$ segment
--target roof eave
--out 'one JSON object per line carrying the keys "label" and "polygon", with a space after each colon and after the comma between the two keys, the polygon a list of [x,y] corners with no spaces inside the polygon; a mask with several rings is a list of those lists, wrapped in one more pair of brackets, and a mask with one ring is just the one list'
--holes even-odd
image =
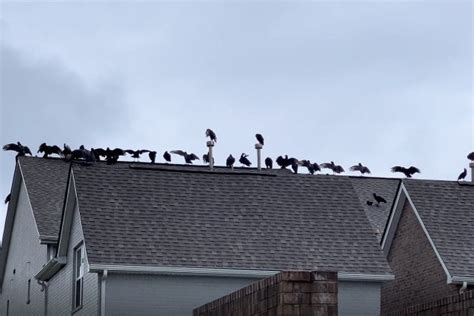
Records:
{"label": "roof eave", "polygon": [[59,257],[51,259],[46,265],[43,266],[43,267],[35,276],[36,279],[40,281],[49,281],[61,268],[65,266],[67,262],[67,258],[65,257]]}
{"label": "roof eave", "polygon": [[470,276],[452,276],[449,283],[452,284],[462,284],[465,282],[470,285],[473,285],[474,283],[474,277]]}

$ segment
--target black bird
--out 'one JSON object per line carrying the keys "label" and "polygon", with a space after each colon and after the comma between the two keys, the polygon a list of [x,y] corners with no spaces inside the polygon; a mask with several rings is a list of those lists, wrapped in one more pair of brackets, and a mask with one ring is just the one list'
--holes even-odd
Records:
{"label": "black bird", "polygon": [[170,153],[167,152],[169,151],[165,151],[164,155],[163,153],[163,158],[166,160],[164,161],[171,162],[171,157]]}
{"label": "black bird", "polygon": [[468,169],[464,168],[464,171],[459,175],[457,180],[459,181],[460,180],[464,180],[467,174],[467,170]]}
{"label": "black bird", "polygon": [[[207,153],[208,154],[203,154],[203,162],[207,164],[211,163],[210,162],[209,158],[209,154]],[[213,165],[215,161],[213,157]]]}
{"label": "black bird", "polygon": [[338,174],[344,172],[345,172],[345,171],[341,165],[336,165],[333,171]]}
{"label": "black bird", "polygon": [[420,173],[420,170],[417,168],[413,166],[407,168],[399,166],[395,166],[390,170],[393,172],[397,172],[404,173],[405,176],[409,178],[416,173]]}
{"label": "black bird", "polygon": [[126,153],[130,154],[132,158],[137,159],[139,159],[141,154],[146,153],[151,151],[149,150],[144,149],[140,150],[132,150],[128,149],[130,150],[125,150],[125,154]]}
{"label": "black bird", "polygon": [[242,153],[240,158],[239,161],[242,164],[248,167],[251,166],[251,162],[247,159],[248,155],[244,153]]}
{"label": "black bird", "polygon": [[369,174],[371,173],[369,169],[365,166],[360,163],[357,165],[355,165],[351,167],[350,168],[351,171],[358,171],[362,174],[368,173]]}
{"label": "black bird", "polygon": [[285,163],[285,158],[281,157],[283,156],[278,156],[276,160],[276,162],[282,169],[285,168],[286,168]]}
{"label": "black bird", "polygon": [[267,169],[272,169],[273,167],[273,160],[269,157],[268,156],[265,160],[265,165]]}
{"label": "black bird", "polygon": [[467,158],[472,161],[474,161],[474,152],[470,152],[472,153],[468,154]]}
{"label": "black bird", "polygon": [[315,170],[313,164],[308,160],[303,160],[299,162],[301,163],[300,164],[308,169],[308,171],[310,174],[314,174],[315,172]]}
{"label": "black bird", "polygon": [[3,148],[3,150],[8,151],[16,151],[17,153],[17,157],[19,156],[23,156],[27,154],[32,155],[31,151],[30,150],[27,146],[23,146],[20,142],[17,142],[17,144],[12,143],[4,145]]}
{"label": "black bird", "polygon": [[149,154],[148,155],[151,163],[154,164],[156,162],[156,158],[157,152],[155,151],[149,151]]}
{"label": "black bird", "polygon": [[215,132],[208,128],[206,131],[205,135],[211,139],[212,141],[217,142],[217,138]]}
{"label": "black bird", "polygon": [[373,193],[373,196],[378,206],[381,203],[387,203],[387,202],[383,197],[378,195],[375,193]]}
{"label": "black bird", "polygon": [[373,204],[373,202],[369,200],[367,200],[366,203],[368,206],[372,206]]}
{"label": "black bird", "polygon": [[262,135],[257,133],[255,136],[257,140],[259,143],[260,144],[263,146],[264,144],[264,139]]}
{"label": "black bird", "polygon": [[317,171],[321,171],[321,169],[319,165],[315,162],[315,163],[312,164],[312,166],[315,172]]}
{"label": "black bird", "polygon": [[285,155],[285,157],[279,156],[276,160],[277,164],[283,169],[285,169],[290,166],[295,162],[297,162],[297,159],[295,158],[288,158],[288,155]]}
{"label": "black bird", "polygon": [[106,161],[108,165],[114,164],[118,161],[120,156],[124,156],[126,154],[124,150],[119,148],[116,148],[112,150],[108,147],[105,150],[101,148],[98,148],[93,150],[94,154],[95,155],[97,160],[101,160],[100,159],[101,156],[106,158]]}
{"label": "black bird", "polygon": [[193,153],[188,154],[187,152],[180,150],[173,150],[175,151],[171,151],[170,153],[179,155],[184,157],[186,163],[192,164],[192,161],[195,160],[199,160],[199,158]]}
{"label": "black bird", "polygon": [[235,158],[234,158],[231,153],[227,158],[226,161],[226,166],[233,169],[233,166],[235,162]]}
{"label": "black bird", "polygon": [[88,163],[91,163],[96,161],[96,158],[94,152],[89,150],[85,149],[84,145],[81,145],[80,148],[72,151],[70,159],[75,160],[83,160]]}
{"label": "black bird", "polygon": [[324,163],[320,164],[320,167],[323,169],[329,169],[333,171],[334,171],[336,165],[335,164],[332,160],[330,163]]}
{"label": "black bird", "polygon": [[291,167],[294,173],[297,174],[298,172],[298,165],[299,167],[298,159],[297,161],[296,159],[291,162]]}
{"label": "black bird", "polygon": [[9,193],[6,197],[4,201],[5,204],[9,203],[11,199],[11,193]]}
{"label": "black bird", "polygon": [[37,152],[39,153],[43,153],[43,158],[47,158],[49,155],[54,154],[58,155],[58,156],[62,157],[64,156],[62,151],[57,145],[49,146],[45,143],[42,143],[39,148]]}
{"label": "black bird", "polygon": [[62,153],[64,157],[66,157],[72,153],[72,151],[70,147],[65,143],[64,144]]}

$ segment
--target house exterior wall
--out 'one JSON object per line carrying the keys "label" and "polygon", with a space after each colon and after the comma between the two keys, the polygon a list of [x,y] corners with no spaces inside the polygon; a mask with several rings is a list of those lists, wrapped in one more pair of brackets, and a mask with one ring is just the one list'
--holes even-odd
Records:
{"label": "house exterior wall", "polygon": [[132,274],[109,274],[106,281],[105,303],[106,311],[106,315],[132,315],[136,316],[143,315],[170,316],[191,316],[195,308],[224,295],[230,293],[258,280],[254,278],[220,277],[196,276],[174,276],[154,275]]}
{"label": "house exterior wall", "polygon": [[[0,315],[6,315],[7,301],[9,301],[9,315],[42,315],[44,310],[44,292],[41,292],[41,287],[36,281],[34,276],[42,267],[47,261],[47,246],[40,244],[39,236],[24,182],[21,181],[16,212],[13,225],[2,290],[0,297]],[[30,280],[30,304],[27,303],[28,280]]]}
{"label": "house exterior wall", "polygon": [[388,261],[395,275],[395,280],[385,283],[382,287],[382,315],[425,302],[433,301],[446,296],[458,294],[455,286],[447,284],[447,276],[419,222],[415,214],[408,201],[406,201],[388,254]]}
{"label": "house exterior wall", "polygon": [[[73,304],[73,260],[74,256],[73,252],[75,247],[84,240],[80,219],[80,214],[76,206],[74,213],[74,217],[72,223],[71,234],[68,247],[67,256],[67,264],[49,281],[48,292],[48,315],[71,315]],[[99,298],[98,275],[94,273],[87,272],[89,267],[87,257],[87,247],[86,245],[85,268],[83,287],[83,306],[74,313],[74,315],[97,315],[99,312]]]}
{"label": "house exterior wall", "polygon": [[381,303],[381,283],[377,282],[361,282],[339,281],[338,284],[338,316],[376,316],[380,315]]}

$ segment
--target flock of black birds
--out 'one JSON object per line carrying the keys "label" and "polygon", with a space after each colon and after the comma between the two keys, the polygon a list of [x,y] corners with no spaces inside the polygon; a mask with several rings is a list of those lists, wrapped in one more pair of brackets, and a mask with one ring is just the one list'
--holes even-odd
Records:
{"label": "flock of black birds", "polygon": [[[143,154],[147,153],[151,164],[156,164],[157,152],[145,149],[129,149],[125,150],[120,148],[111,149],[95,148],[87,149],[82,145],[77,149],[73,150],[66,144],[61,148],[56,145],[49,145],[43,143],[39,146],[38,153],[43,153],[43,158],[47,158],[51,155],[56,155],[68,162],[73,161],[81,161],[87,163],[93,163],[97,161],[105,160],[107,164],[114,164],[118,162],[120,157],[128,155],[136,161],[140,159]],[[305,167],[310,174],[327,169],[331,170],[335,174],[339,174],[345,172],[344,168],[340,165],[335,164],[333,161],[319,164],[308,160],[301,160],[285,155],[283,156],[278,156],[275,161],[278,166],[283,169],[291,167],[294,173],[298,173],[299,167]],[[165,151],[162,157],[167,162],[171,162],[172,158],[171,154],[182,156],[186,164],[191,164],[196,160],[201,160],[196,154],[187,152],[182,150],[173,150],[169,152]],[[17,156],[32,155],[31,150],[19,142],[3,145],[3,150],[17,152]],[[410,178],[415,174],[421,172],[418,168],[411,166],[407,168],[402,166],[393,166],[390,171],[401,173]],[[357,165],[351,166],[349,170],[355,172],[359,172],[363,175],[372,173],[368,167],[358,163]],[[239,160],[240,164],[247,167],[252,165],[246,153],[241,153]],[[217,142],[217,136],[213,130],[207,129],[204,134],[213,142]],[[226,166],[230,168],[234,167],[236,160],[231,153],[226,160]],[[264,161],[266,169],[273,169],[273,158],[267,157]],[[260,134],[256,134],[255,136],[259,145],[264,146],[264,137]],[[207,164],[211,163],[207,152],[202,157],[203,162]],[[467,170],[466,169],[459,175],[458,180],[463,180],[467,175]],[[474,161],[474,151],[467,156],[469,160]],[[381,203],[376,198],[377,204]]]}

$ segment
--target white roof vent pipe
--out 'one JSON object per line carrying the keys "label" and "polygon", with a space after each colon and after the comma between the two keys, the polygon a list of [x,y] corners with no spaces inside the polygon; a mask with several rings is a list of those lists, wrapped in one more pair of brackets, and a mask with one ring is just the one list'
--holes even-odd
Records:
{"label": "white roof vent pipe", "polygon": [[473,161],[469,164],[471,171],[471,182],[474,183],[474,161]]}
{"label": "white roof vent pipe", "polygon": [[260,172],[261,169],[261,151],[263,147],[263,145],[259,143],[257,143],[255,144],[255,148],[257,151],[257,167]]}
{"label": "white roof vent pipe", "polygon": [[214,168],[214,162],[213,153],[214,141],[210,140],[208,142],[207,140],[208,153],[209,165],[211,172]]}

